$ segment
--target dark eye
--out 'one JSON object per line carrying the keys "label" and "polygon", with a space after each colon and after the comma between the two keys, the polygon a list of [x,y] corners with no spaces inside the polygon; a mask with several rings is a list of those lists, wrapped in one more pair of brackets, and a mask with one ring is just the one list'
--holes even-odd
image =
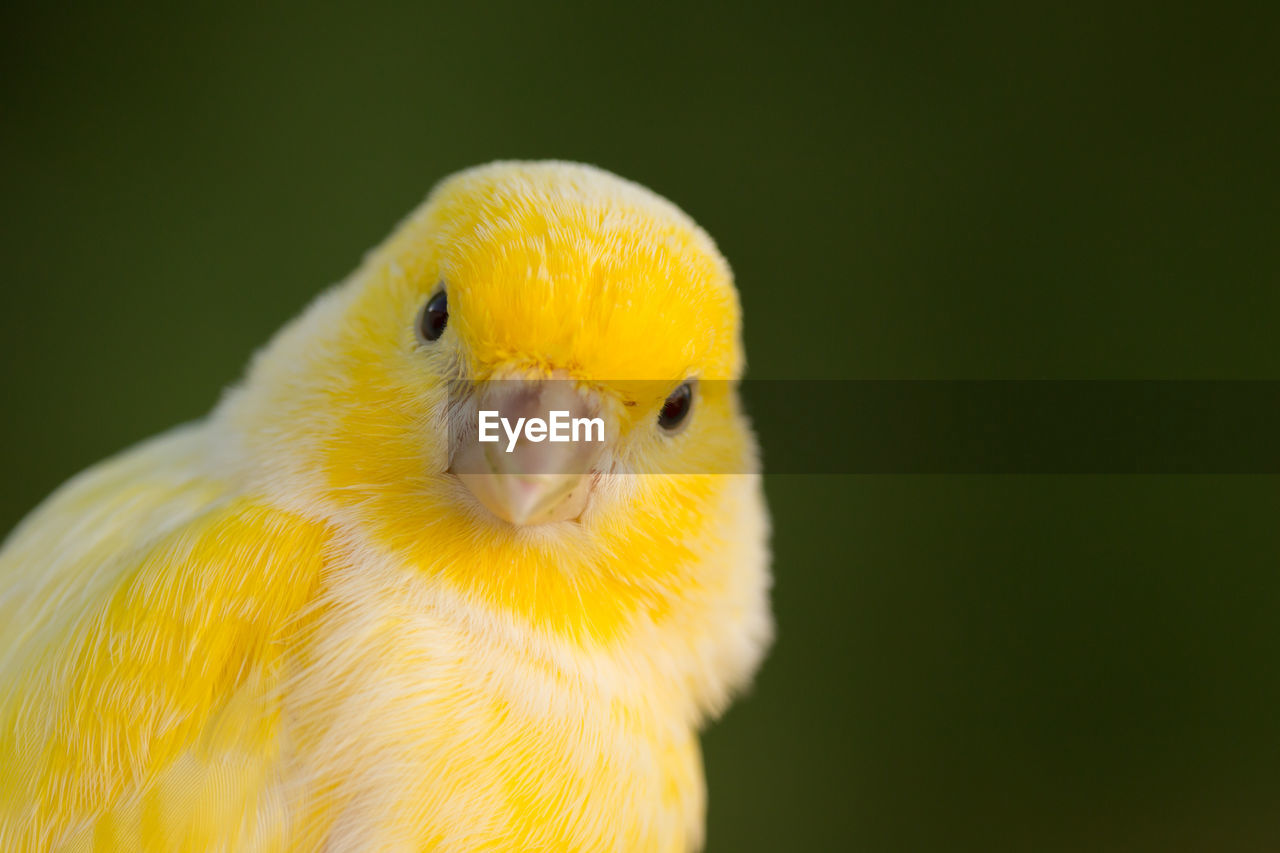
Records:
{"label": "dark eye", "polygon": [[430,298],[423,310],[419,322],[419,333],[425,341],[432,342],[440,338],[446,328],[448,321],[448,304],[446,292],[441,291]]}
{"label": "dark eye", "polygon": [[692,407],[693,393],[691,383],[686,382],[673,391],[665,401],[658,417],[658,425],[665,430],[672,431],[678,428],[686,419]]}

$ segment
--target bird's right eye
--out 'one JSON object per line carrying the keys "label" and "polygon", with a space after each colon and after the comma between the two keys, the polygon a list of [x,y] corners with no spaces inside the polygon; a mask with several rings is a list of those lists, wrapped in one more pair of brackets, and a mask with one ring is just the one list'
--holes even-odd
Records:
{"label": "bird's right eye", "polygon": [[446,328],[448,321],[448,308],[447,293],[442,290],[430,298],[422,311],[419,321],[419,333],[425,342],[433,342],[440,338]]}

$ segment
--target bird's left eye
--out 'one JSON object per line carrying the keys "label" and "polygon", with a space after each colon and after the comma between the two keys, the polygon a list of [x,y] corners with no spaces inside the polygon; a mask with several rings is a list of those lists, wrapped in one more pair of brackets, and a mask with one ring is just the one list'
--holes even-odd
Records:
{"label": "bird's left eye", "polygon": [[665,401],[659,414],[658,421],[660,427],[669,432],[676,431],[686,419],[692,407],[693,397],[693,390],[691,382],[685,382],[669,395]]}
{"label": "bird's left eye", "polygon": [[447,293],[441,290],[428,301],[423,310],[419,319],[419,333],[426,342],[433,342],[440,338],[448,324],[448,308]]}

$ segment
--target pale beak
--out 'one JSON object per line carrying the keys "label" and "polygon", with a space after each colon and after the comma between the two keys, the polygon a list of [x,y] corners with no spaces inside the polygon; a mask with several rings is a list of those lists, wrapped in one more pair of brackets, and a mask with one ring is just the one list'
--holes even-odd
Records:
{"label": "pale beak", "polygon": [[[473,418],[481,411],[496,411],[508,424],[496,428],[497,442],[480,442],[476,436],[477,423],[472,423],[454,450],[450,468],[481,504],[498,517],[514,525],[534,525],[579,518],[589,502],[594,466],[604,449],[604,441],[587,440],[552,442],[549,435],[538,442],[522,429],[513,446],[508,431],[521,419],[538,418],[549,425],[552,412],[560,412],[562,420],[598,418],[598,409],[567,380],[521,381],[509,380],[491,383],[480,394]],[[583,438],[587,431],[579,431],[579,439]]]}

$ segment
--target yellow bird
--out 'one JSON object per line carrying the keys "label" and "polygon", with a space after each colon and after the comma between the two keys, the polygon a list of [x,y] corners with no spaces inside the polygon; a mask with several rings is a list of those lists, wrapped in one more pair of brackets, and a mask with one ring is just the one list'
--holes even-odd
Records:
{"label": "yellow bird", "polygon": [[[729,269],[709,237],[673,204],[635,184],[584,164],[504,162],[448,177],[345,282],[326,292],[276,335],[207,418],[152,439],[70,480],[18,527],[0,550],[0,850],[687,851],[703,845],[705,793],[697,733],[751,677],[770,641],[768,524],[753,438],[736,394],[743,367],[739,302]],[[544,404],[609,424],[599,446],[540,444],[528,429],[512,449],[475,442],[477,412],[535,409]]]}

